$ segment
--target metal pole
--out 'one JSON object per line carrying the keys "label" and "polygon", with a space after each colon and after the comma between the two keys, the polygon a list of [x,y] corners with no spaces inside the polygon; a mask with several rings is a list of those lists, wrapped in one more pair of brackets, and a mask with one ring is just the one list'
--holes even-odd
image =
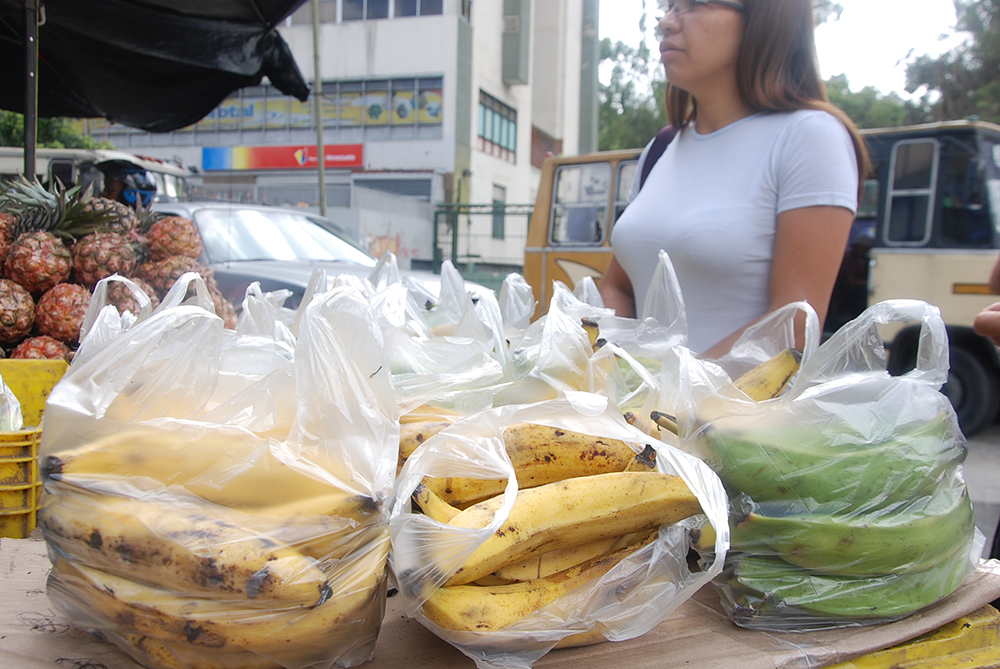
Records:
{"label": "metal pole", "polygon": [[38,91],[37,76],[38,54],[38,0],[24,0],[25,23],[26,89],[24,121],[24,174],[27,179],[34,182],[36,166],[37,123],[37,99]]}
{"label": "metal pole", "polygon": [[312,0],[312,26],[313,32],[314,68],[313,107],[317,138],[318,164],[319,206],[321,215],[325,217],[327,206],[327,197],[325,179],[325,148],[323,134],[323,119],[321,110],[322,102],[322,79],[320,66],[319,9],[318,0]]}

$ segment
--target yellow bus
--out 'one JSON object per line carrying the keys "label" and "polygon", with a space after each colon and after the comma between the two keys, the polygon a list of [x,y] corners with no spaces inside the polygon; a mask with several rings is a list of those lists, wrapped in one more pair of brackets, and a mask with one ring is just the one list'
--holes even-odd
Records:
{"label": "yellow bus", "polygon": [[[996,420],[1000,403],[1000,357],[992,343],[972,331],[972,319],[984,307],[1000,298],[991,294],[986,284],[1000,247],[1000,125],[968,120],[862,131],[870,147],[875,173],[867,182],[824,328],[830,333],[860,313],[866,306],[891,298],[917,298],[939,307],[948,329],[952,369],[944,391],[951,398],[967,436],[977,432]],[[527,237],[523,272],[538,301],[536,317],[544,313],[552,294],[552,282],[558,280],[572,288],[586,275],[599,281],[611,258],[610,231],[626,205],[641,148],[546,160]],[[901,374],[914,366],[920,326],[903,324],[885,330],[890,373]]]}

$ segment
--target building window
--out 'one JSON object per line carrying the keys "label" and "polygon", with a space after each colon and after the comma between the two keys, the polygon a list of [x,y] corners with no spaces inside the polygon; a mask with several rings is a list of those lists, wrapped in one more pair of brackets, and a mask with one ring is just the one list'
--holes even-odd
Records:
{"label": "building window", "polygon": [[443,0],[320,0],[332,2],[338,1],[340,8],[340,21],[370,20],[416,16],[443,15]]}
{"label": "building window", "polygon": [[493,188],[493,206],[492,237],[495,239],[504,239],[505,233],[505,205],[507,197],[505,187],[494,183]]}
{"label": "building window", "polygon": [[512,163],[516,163],[517,127],[517,111],[482,91],[480,92],[479,121],[477,147],[480,150]]}
{"label": "building window", "polygon": [[466,20],[471,22],[471,8],[472,0],[461,0],[461,14]]}

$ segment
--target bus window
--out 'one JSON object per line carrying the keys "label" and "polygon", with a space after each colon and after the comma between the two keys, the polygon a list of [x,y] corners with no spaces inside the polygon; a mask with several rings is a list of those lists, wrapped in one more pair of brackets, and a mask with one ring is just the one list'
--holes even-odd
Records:
{"label": "bus window", "polygon": [[638,160],[624,160],[618,163],[615,195],[613,223],[617,221],[623,211],[629,202],[629,194],[635,175],[638,163]]}
{"label": "bus window", "polygon": [[930,237],[934,200],[934,189],[938,168],[938,141],[921,139],[916,140],[901,140],[893,146],[890,161],[887,209],[888,223],[885,228],[885,242],[892,246],[923,245]]}
{"label": "bus window", "polygon": [[858,207],[857,218],[862,219],[875,219],[877,215],[879,196],[879,183],[878,179],[866,179],[864,183],[864,190],[863,195]]}
{"label": "bus window", "polygon": [[57,180],[67,189],[75,185],[77,178],[75,166],[73,162],[68,160],[51,160],[49,164],[49,180],[51,184]]}
{"label": "bus window", "polygon": [[983,155],[988,157],[985,162],[986,174],[986,186],[988,202],[991,210],[994,228],[1000,235],[1000,144],[987,144]]}
{"label": "bus window", "polygon": [[550,229],[550,243],[554,245],[564,244],[600,244],[606,229],[607,213],[612,173],[610,162],[574,165],[565,165],[558,168],[555,175],[554,200],[551,212]]}
{"label": "bus window", "polygon": [[976,247],[992,248],[993,232],[988,210],[985,205],[983,175],[976,147],[948,138],[942,144],[940,163],[941,220],[939,231],[940,242],[943,246]]}

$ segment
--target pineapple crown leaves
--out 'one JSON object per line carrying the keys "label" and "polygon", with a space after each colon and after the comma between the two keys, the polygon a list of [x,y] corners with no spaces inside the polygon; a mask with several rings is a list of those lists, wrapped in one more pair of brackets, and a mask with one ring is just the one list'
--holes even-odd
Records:
{"label": "pineapple crown leaves", "polygon": [[14,238],[26,232],[43,231],[52,233],[72,242],[89,233],[107,228],[114,220],[114,214],[101,210],[86,210],[86,203],[91,197],[91,185],[82,191],[80,185],[66,189],[57,178],[48,190],[39,180],[30,181],[20,174],[0,195],[0,209],[16,216],[18,220],[14,230]]}

